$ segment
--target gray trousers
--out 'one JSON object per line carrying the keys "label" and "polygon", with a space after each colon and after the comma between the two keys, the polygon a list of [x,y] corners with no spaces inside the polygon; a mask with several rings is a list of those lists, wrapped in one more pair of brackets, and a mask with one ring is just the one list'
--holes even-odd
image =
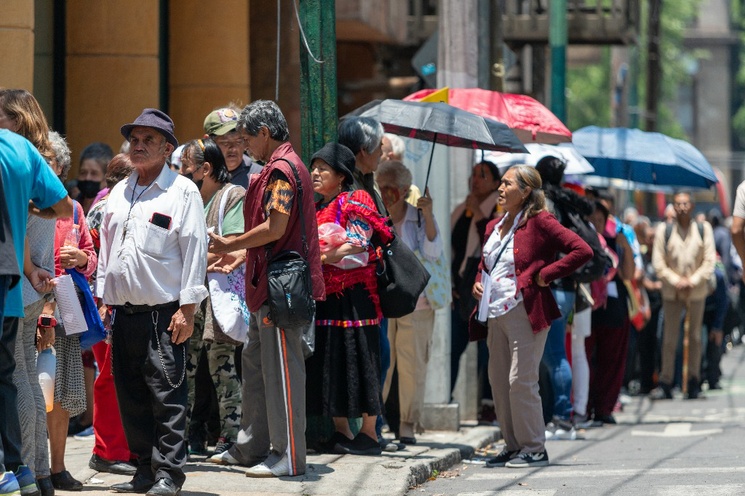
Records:
{"label": "gray trousers", "polygon": [[258,312],[251,314],[248,338],[242,353],[242,419],[236,443],[229,452],[242,464],[251,465],[263,459],[267,466],[271,467],[285,456],[289,459],[290,475],[301,475],[305,473],[306,465],[305,363],[302,348],[302,329],[278,329],[267,318],[269,311],[268,305],[263,305]]}
{"label": "gray trousers", "polygon": [[35,342],[38,316],[41,314],[45,301],[42,299],[24,308],[25,318],[20,320],[15,349],[16,368],[13,374],[13,382],[17,389],[18,416],[20,421],[22,446],[21,457],[36,477],[45,477],[50,475],[49,454],[47,442],[47,421],[45,400],[39,383],[36,362],[37,352]]}
{"label": "gray trousers", "polygon": [[548,328],[534,334],[522,301],[517,306],[502,316],[488,319],[488,331],[487,342],[489,353],[488,374],[492,389],[497,417],[508,450],[526,453],[537,453],[545,450],[545,426],[543,421],[542,406],[538,385],[539,369],[548,333]]}

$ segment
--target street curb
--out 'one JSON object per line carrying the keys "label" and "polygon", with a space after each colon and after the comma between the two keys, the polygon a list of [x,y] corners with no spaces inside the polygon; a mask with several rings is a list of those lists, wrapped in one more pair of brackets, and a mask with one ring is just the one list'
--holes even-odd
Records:
{"label": "street curb", "polygon": [[457,447],[442,448],[428,452],[429,460],[416,462],[410,466],[410,472],[407,478],[407,487],[411,488],[427,481],[435,471],[441,472],[464,460],[472,457],[476,450],[484,447],[500,439],[501,433],[498,427],[486,426],[479,426],[470,430],[463,440]]}

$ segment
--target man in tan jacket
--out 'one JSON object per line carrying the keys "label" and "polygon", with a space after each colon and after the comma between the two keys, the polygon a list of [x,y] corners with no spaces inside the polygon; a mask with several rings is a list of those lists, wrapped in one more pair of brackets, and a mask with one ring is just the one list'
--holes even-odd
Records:
{"label": "man in tan jacket", "polygon": [[662,349],[662,363],[658,387],[649,394],[652,399],[672,399],[671,389],[674,377],[676,351],[680,334],[681,323],[687,312],[689,321],[688,386],[688,399],[698,398],[700,394],[701,334],[705,300],[709,292],[709,280],[713,273],[716,254],[712,228],[708,222],[697,223],[692,220],[694,203],[689,192],[680,192],[675,195],[673,204],[677,218],[670,223],[659,223],[655,235],[652,262],[658,277],[662,282],[664,322]]}

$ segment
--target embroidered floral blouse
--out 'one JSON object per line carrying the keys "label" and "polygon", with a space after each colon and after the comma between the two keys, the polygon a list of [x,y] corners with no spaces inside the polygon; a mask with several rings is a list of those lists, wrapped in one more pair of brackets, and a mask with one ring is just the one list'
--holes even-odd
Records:
{"label": "embroidered floral blouse", "polygon": [[352,192],[343,192],[327,204],[317,203],[317,224],[335,223],[345,228],[348,243],[354,246],[365,248],[369,256],[367,266],[347,270],[328,264],[323,265],[324,281],[327,295],[343,292],[347,288],[359,283],[364,283],[373,300],[378,308],[377,281],[375,274],[376,263],[378,259],[375,247],[371,242],[373,235],[378,233],[383,243],[389,242],[391,238],[391,231],[383,217],[378,214],[373,201],[369,194],[363,190],[356,190]]}

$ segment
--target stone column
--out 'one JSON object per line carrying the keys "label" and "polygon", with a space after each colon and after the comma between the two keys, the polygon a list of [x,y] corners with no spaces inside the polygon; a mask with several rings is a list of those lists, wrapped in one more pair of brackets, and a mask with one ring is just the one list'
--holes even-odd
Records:
{"label": "stone column", "polygon": [[249,103],[250,95],[249,7],[247,2],[240,0],[227,0],[209,3],[193,0],[182,0],[178,2],[172,2],[169,11],[169,104],[170,114],[177,126],[176,130],[180,141],[202,137],[204,118],[215,108],[225,106],[232,101],[242,105]]}
{"label": "stone column", "polygon": [[[119,130],[121,125],[133,121],[145,107],[159,107],[159,2],[155,0],[141,0],[130,2],[102,2],[95,0],[67,0],[67,31],[66,132],[72,153],[73,169],[70,176],[75,178],[81,150],[91,141],[107,142],[117,152],[123,140]],[[176,134],[180,134],[177,121]]]}
{"label": "stone column", "polygon": [[0,54],[0,87],[9,88],[20,88],[33,91],[34,45],[34,0],[4,0],[2,4],[2,14],[0,18],[0,44],[3,48]]}

